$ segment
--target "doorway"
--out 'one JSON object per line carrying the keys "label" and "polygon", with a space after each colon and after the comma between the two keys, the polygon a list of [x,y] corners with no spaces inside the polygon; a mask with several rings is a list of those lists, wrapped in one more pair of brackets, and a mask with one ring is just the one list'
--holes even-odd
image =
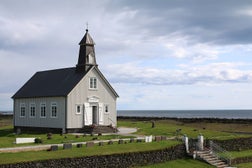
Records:
{"label": "doorway", "polygon": [[92,124],[98,125],[99,121],[98,123],[99,120],[98,119],[99,114],[98,116],[98,110],[97,106],[92,106],[92,113],[93,119],[92,120]]}

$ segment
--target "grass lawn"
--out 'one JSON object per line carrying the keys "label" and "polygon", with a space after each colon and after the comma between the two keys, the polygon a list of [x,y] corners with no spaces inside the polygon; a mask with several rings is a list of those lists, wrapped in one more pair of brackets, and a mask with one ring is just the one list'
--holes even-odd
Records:
{"label": "grass lawn", "polygon": [[188,159],[181,159],[167,162],[163,163],[157,164],[147,166],[143,166],[140,168],[168,168],[166,167],[175,168],[184,168],[182,167],[189,168],[215,168],[215,166],[212,166],[206,163],[200,161],[187,158]]}
{"label": "grass lawn", "polygon": [[235,165],[236,166],[239,168],[252,168],[252,163],[250,162],[251,163],[246,163]]}
{"label": "grass lawn", "polygon": [[36,133],[23,134],[17,135],[13,133],[13,127],[11,126],[3,126],[5,127],[0,127],[0,148],[7,147],[27,146],[28,145],[37,145],[33,143],[29,144],[14,144],[16,138],[19,137],[29,137],[40,138],[43,140],[43,144],[57,144],[64,143],[83,142],[90,141],[94,139],[103,140],[113,139],[126,138],[130,136],[123,136],[113,135],[95,136],[85,135],[87,136],[82,135],[77,138],[75,135],[70,134],[62,135],[58,134],[54,134],[52,135],[52,139],[47,139],[47,134],[43,133],[42,134]]}
{"label": "grass lawn", "polygon": [[[228,139],[242,137],[247,137],[252,135],[238,134],[234,132],[242,132],[249,133],[252,129],[252,124],[205,123],[185,123],[172,120],[163,120],[155,121],[155,128],[151,128],[151,121],[142,121],[120,120],[118,122],[118,127],[134,127],[139,129],[135,134],[142,135],[165,135],[170,137],[179,136],[186,134],[191,138],[195,138],[200,134],[204,135],[205,138],[212,139]],[[86,148],[88,147],[78,148],[74,147],[70,150],[65,150],[61,149],[53,152],[41,151],[10,153],[0,153],[0,164],[40,160],[63,158],[97,155],[114,154],[116,153],[129,152],[143,151],[159,149],[169,147],[181,143],[177,141],[160,141],[162,142],[144,143],[130,143],[121,145],[117,144],[101,146],[95,145],[94,147]],[[46,134],[37,133],[17,135],[13,134],[13,127],[11,126],[11,119],[9,118],[6,120],[0,118],[0,148],[5,147],[25,146],[30,145],[37,145],[35,144],[13,144],[13,143],[17,137],[39,137],[43,140],[43,144],[52,144],[91,141],[93,138],[102,140],[120,138],[127,138],[118,135],[98,136],[81,136],[77,139],[75,135],[67,134],[62,136],[59,134],[53,134],[52,139],[48,140]],[[152,165],[146,167],[167,167],[178,168],[182,167],[203,168],[209,168],[213,166],[191,159],[182,159],[159,164]],[[231,152],[234,157],[252,156],[252,150],[247,150],[249,151]],[[252,163],[248,163],[244,164],[239,164],[238,167],[245,168],[252,167]]]}
{"label": "grass lawn", "polygon": [[100,146],[96,145],[93,147],[86,148],[88,147],[76,148],[75,146],[70,150],[65,150],[61,149],[57,151],[36,151],[28,152],[8,153],[1,153],[0,156],[0,164],[3,164],[19,162],[24,162],[38,160],[54,159],[61,158],[69,158],[85,156],[100,155],[112,154],[125,152],[131,152],[144,151],[161,149],[179,144],[181,142],[175,141],[160,141],[162,142],[142,143],[136,143],[118,144],[114,143],[113,145],[108,145]]}
{"label": "grass lawn", "polygon": [[[151,128],[151,124],[152,125],[150,121],[137,121],[123,120],[119,120],[118,122],[118,126],[134,127],[138,128],[138,130],[136,134],[149,135],[161,135],[174,136],[178,135],[176,131],[177,130],[182,130],[178,132],[180,136],[185,134],[190,137],[195,138],[200,134],[204,135],[205,138],[212,139],[228,139],[242,137],[247,137],[250,135],[242,134],[238,134],[229,132],[230,128],[229,124],[211,123],[184,123],[172,120],[163,120],[155,121],[155,128]],[[250,124],[250,128],[252,129],[252,124]],[[240,128],[241,131],[246,132],[244,131]],[[232,124],[230,125],[234,125],[236,124]],[[222,127],[220,126],[218,125],[222,125]],[[247,131],[247,126],[246,129]]]}
{"label": "grass lawn", "polygon": [[229,153],[233,156],[232,157],[236,158],[248,156],[252,156],[252,148],[251,150],[239,151],[232,151]]}

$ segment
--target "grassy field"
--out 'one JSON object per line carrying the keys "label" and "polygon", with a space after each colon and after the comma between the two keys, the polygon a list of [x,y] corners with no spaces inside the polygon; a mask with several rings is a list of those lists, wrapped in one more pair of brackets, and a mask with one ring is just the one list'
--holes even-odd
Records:
{"label": "grassy field", "polygon": [[126,152],[124,153],[130,152],[145,151],[161,149],[179,144],[179,142],[177,141],[160,141],[162,142],[144,143],[137,143],[117,144],[100,146],[96,145],[94,147],[90,147],[76,148],[75,146],[70,150],[65,150],[61,149],[57,151],[34,151],[30,152],[8,153],[1,153],[0,156],[0,164],[3,164],[19,162],[24,162],[38,160],[54,159],[63,158],[69,158],[85,156],[100,155],[112,154]]}
{"label": "grassy field", "polygon": [[[230,154],[231,154],[233,158],[247,157],[251,157],[252,155],[252,148],[251,150],[239,151],[231,151]],[[239,168],[250,168],[252,167],[252,163],[245,163],[241,164],[235,165],[236,166]]]}
{"label": "grassy field", "polygon": [[[155,121],[155,128],[151,128],[152,123],[149,121],[142,121],[120,120],[118,122],[118,127],[131,127],[138,128],[138,131],[134,134],[141,135],[165,135],[169,137],[173,137],[175,136],[179,137],[185,134],[192,138],[196,138],[200,133],[206,137],[204,138],[219,139],[227,139],[252,136],[249,134],[252,129],[252,124],[216,123],[185,123],[172,120],[165,120]],[[85,148],[87,147],[79,148],[73,147],[73,150],[66,150],[60,149],[59,151],[51,152],[45,151],[10,153],[0,153],[0,164],[19,162],[38,160],[52,159],[87,156],[94,155],[100,155],[127,152],[132,152],[159,149],[178,144],[178,141],[161,141],[163,142],[143,143],[129,143],[121,145],[116,144],[112,145],[98,146],[97,145],[91,148]],[[16,135],[13,133],[12,118],[0,118],[0,147],[26,146],[27,144],[19,145],[13,144],[16,137],[39,137],[43,140],[43,144],[55,144],[59,143],[91,141],[93,138],[102,140],[103,139],[123,138],[117,135],[101,136],[81,136],[77,138],[75,135],[68,134],[64,135],[57,134],[53,134],[52,139],[48,140],[46,134],[26,134]],[[171,167],[176,168],[185,166],[195,168],[209,168],[213,166],[201,162],[189,159],[184,159],[148,166],[146,167]],[[234,157],[252,156],[252,150],[247,151],[237,152],[231,152]],[[245,168],[252,167],[252,163],[248,163],[244,164],[239,164],[238,167]],[[29,145],[36,145],[34,144],[28,144]],[[237,132],[241,132],[238,135]]]}
{"label": "grassy field", "polygon": [[[138,130],[135,134],[146,135],[156,135],[177,136],[177,135],[181,136],[185,134],[189,137],[195,138],[200,134],[202,134],[205,138],[212,139],[227,139],[252,136],[252,135],[249,135],[245,133],[249,131],[252,130],[252,124],[234,124],[212,123],[184,123],[172,120],[164,120],[156,121],[155,124],[155,128],[151,128],[151,124],[152,125],[150,121],[137,121],[123,120],[119,120],[118,125],[119,126],[134,127],[138,128]],[[235,127],[239,127],[239,131],[244,132],[245,134],[240,134],[234,133]],[[176,131],[179,130],[181,131]]]}
{"label": "grassy field", "polygon": [[245,163],[241,164],[235,165],[237,168],[252,168],[252,163]]}
{"label": "grassy field", "polygon": [[99,136],[95,135],[93,136],[87,135],[83,135],[85,134],[76,137],[76,135],[68,134],[64,135],[56,134],[52,134],[52,139],[47,139],[47,134],[43,133],[39,134],[40,133],[28,133],[30,134],[25,133],[23,134],[17,135],[13,133],[13,127],[11,126],[3,126],[5,127],[0,127],[0,148],[7,147],[27,146],[28,145],[41,145],[39,144],[33,144],[35,143],[27,144],[14,144],[16,138],[19,137],[28,137],[41,138],[43,142],[43,144],[57,144],[64,143],[83,142],[95,140],[105,140],[114,139],[127,138],[132,136],[128,136],[108,135]]}
{"label": "grassy field", "polygon": [[252,148],[251,150],[239,151],[231,151],[230,154],[235,158],[243,157],[247,156],[251,157],[249,156],[252,156]]}

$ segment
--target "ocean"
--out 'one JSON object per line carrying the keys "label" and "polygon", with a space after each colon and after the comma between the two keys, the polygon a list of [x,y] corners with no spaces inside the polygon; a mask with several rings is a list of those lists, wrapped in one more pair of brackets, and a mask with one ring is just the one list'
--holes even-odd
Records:
{"label": "ocean", "polygon": [[252,110],[118,110],[117,112],[117,116],[125,116],[144,117],[161,117],[180,118],[213,118],[232,119],[252,119]]}

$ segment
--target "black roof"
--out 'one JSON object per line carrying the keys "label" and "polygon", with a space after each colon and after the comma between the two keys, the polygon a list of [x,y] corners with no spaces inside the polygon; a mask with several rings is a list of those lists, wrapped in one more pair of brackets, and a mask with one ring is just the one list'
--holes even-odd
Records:
{"label": "black roof", "polygon": [[82,39],[79,43],[79,45],[84,45],[82,44],[87,45],[95,45],[95,44],[92,38],[88,32],[88,29],[86,29],[86,33]]}
{"label": "black roof", "polygon": [[77,84],[85,75],[90,69],[88,71],[78,72],[77,74],[75,66],[71,68],[68,68],[52,70],[38,72],[33,75],[30,80],[27,81],[15,94],[12,98],[19,98],[38,97],[46,97],[67,96],[68,94]]}

